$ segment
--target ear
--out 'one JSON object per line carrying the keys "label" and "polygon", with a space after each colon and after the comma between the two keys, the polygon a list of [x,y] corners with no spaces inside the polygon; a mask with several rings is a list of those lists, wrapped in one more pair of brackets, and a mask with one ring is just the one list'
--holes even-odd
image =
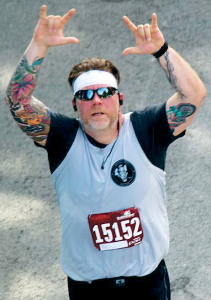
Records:
{"label": "ear", "polygon": [[77,111],[77,108],[76,103],[74,99],[72,99],[72,103],[74,111]]}
{"label": "ear", "polygon": [[123,105],[123,101],[124,97],[123,93],[120,93],[119,96],[119,101],[120,105]]}

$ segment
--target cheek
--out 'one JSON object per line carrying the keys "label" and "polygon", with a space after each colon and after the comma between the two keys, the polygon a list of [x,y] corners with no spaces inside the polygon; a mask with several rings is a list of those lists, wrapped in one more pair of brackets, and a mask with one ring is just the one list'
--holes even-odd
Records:
{"label": "cheek", "polygon": [[113,100],[110,104],[109,102],[108,109],[111,113],[116,114],[118,112],[119,112],[120,107],[119,103],[119,99],[117,102],[116,98],[114,102]]}
{"label": "cheek", "polygon": [[89,106],[88,103],[80,103],[78,106],[78,111],[79,111],[81,115],[85,115],[89,112],[90,108],[90,104]]}
{"label": "cheek", "polygon": [[113,96],[113,99],[110,99],[110,101],[106,101],[106,99],[104,103],[105,108],[109,110],[110,111],[115,111],[119,109],[119,98],[117,96]]}

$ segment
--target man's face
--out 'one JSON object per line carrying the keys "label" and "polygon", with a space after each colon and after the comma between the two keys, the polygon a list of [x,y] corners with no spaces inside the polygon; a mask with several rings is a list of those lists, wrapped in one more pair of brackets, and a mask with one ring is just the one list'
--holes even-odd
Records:
{"label": "man's face", "polygon": [[[77,99],[76,101],[77,109],[78,107],[79,116],[83,124],[84,128],[87,133],[91,132],[106,131],[110,129],[116,128],[119,114],[120,107],[119,102],[119,95],[115,94],[109,98],[101,99],[95,92],[94,98],[90,101],[84,101]],[[97,89],[103,87],[107,87],[107,85],[99,84],[94,85],[90,85],[82,89],[84,90],[93,89]]]}
{"label": "man's face", "polygon": [[127,167],[125,166],[126,167],[121,166],[118,168],[118,172],[119,176],[122,180],[123,181],[125,181],[127,178],[128,172],[127,171]]}

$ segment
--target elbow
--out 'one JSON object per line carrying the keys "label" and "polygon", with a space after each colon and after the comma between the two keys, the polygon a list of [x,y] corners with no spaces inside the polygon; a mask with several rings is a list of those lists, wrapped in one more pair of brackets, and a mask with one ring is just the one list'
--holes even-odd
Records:
{"label": "elbow", "polygon": [[207,90],[203,82],[201,82],[200,86],[198,88],[196,93],[196,97],[194,98],[196,98],[199,105],[201,104],[207,95]]}
{"label": "elbow", "polygon": [[11,99],[9,93],[6,92],[5,98],[4,99],[9,108],[11,109],[12,104]]}
{"label": "elbow", "polygon": [[4,99],[7,105],[9,106],[9,98],[7,92]]}
{"label": "elbow", "polygon": [[4,98],[6,103],[9,105],[9,93],[10,85],[8,85],[5,93],[5,98]]}
{"label": "elbow", "polygon": [[203,102],[204,99],[207,95],[207,90],[204,84],[203,85],[202,99]]}
{"label": "elbow", "polygon": [[200,91],[199,102],[200,100],[201,104],[207,95],[207,90],[204,84],[203,85]]}

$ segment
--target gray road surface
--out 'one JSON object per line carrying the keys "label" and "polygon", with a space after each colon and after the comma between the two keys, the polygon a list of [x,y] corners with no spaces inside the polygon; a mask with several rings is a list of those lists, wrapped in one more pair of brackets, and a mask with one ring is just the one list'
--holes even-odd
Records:
{"label": "gray road surface", "polygon": [[77,14],[68,25],[65,31],[66,35],[75,36],[81,40],[80,45],[70,45],[50,50],[42,66],[38,84],[34,95],[54,111],[74,116],[71,104],[72,94],[67,83],[67,77],[71,67],[87,56],[99,56],[108,58],[116,64],[121,73],[121,90],[125,96],[124,112],[143,108],[147,105],[167,100],[174,92],[153,56],[120,56],[123,49],[134,44],[133,37],[122,21],[122,16],[126,13],[136,24],[150,22],[151,12],[157,12],[160,27],[169,43],[193,66],[205,83],[208,90],[208,95],[194,122],[188,130],[185,137],[177,141],[169,148],[166,165],[168,205],[171,241],[169,253],[166,258],[171,280],[173,300],[211,300],[211,236],[210,232],[211,190],[211,136],[210,132],[211,124],[210,84],[211,80],[211,20],[211,0],[85,0],[70,1],[48,0],[44,2],[40,0],[0,0],[0,23],[1,32],[0,53],[0,92],[1,96],[0,111],[0,287],[0,300],[67,300],[66,275],[60,270],[60,241],[61,237],[59,212],[45,151],[34,146],[32,141],[21,132],[13,120],[4,101],[5,88],[17,64],[30,41],[39,13],[39,6],[47,3],[50,14],[63,14],[72,7],[77,8]]}

